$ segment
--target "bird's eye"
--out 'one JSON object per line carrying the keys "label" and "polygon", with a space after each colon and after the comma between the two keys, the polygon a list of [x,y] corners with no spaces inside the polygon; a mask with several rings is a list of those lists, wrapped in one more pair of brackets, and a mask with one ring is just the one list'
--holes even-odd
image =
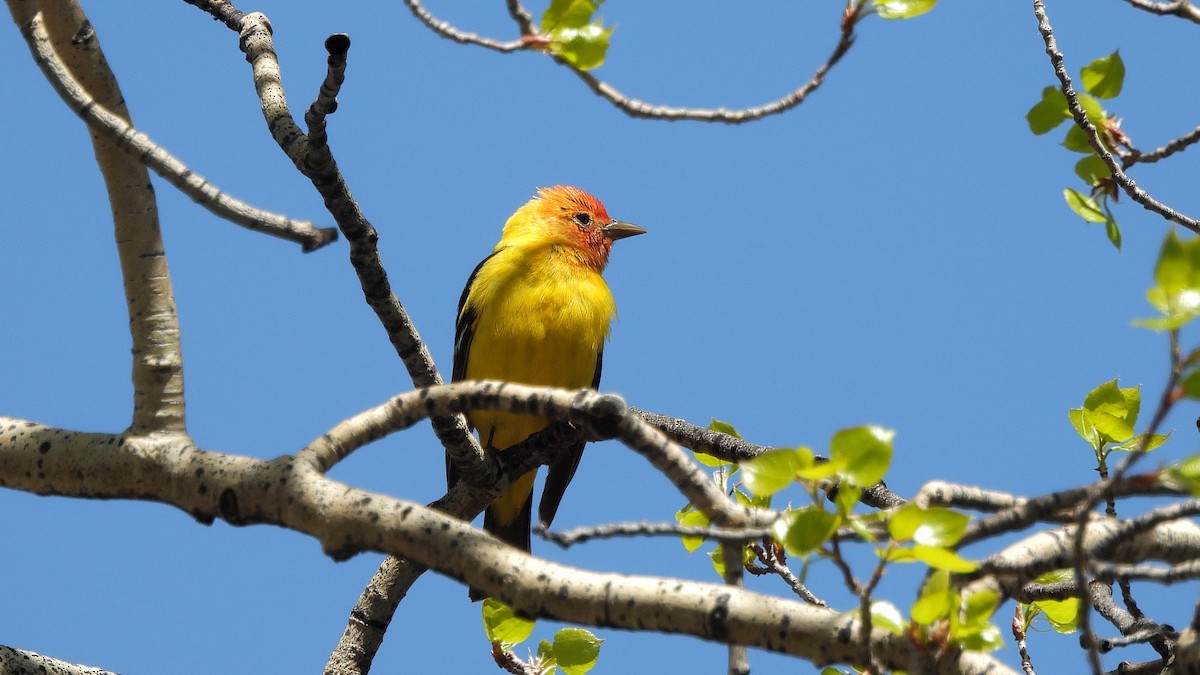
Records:
{"label": "bird's eye", "polygon": [[573,219],[579,226],[583,227],[587,227],[591,222],[591,215],[585,212],[581,212],[574,215]]}

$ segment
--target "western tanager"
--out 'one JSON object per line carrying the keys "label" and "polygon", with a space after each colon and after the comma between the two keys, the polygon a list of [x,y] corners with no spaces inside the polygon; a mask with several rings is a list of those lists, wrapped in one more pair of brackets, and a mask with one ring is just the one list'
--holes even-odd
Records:
{"label": "western tanager", "polygon": [[[471,273],[458,305],[452,380],[491,379],[524,384],[572,388],[597,387],[600,379],[603,347],[616,311],[614,299],[602,276],[614,241],[646,232],[638,226],[612,219],[600,201],[581,189],[565,186],[543,188],[507,220],[498,245]],[[484,529],[514,546],[529,551],[533,471],[522,476],[486,510]],[[469,411],[467,416],[485,448],[503,451],[550,425],[545,418],[490,411]],[[562,450],[551,462],[538,513],[542,523],[549,525],[579,462],[583,444]],[[447,462],[448,484],[457,481],[453,465]]]}

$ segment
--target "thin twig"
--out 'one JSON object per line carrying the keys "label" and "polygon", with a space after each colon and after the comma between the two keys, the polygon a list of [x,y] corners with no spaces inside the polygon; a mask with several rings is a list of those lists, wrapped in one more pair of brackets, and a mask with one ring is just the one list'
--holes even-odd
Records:
{"label": "thin twig", "polygon": [[1015,605],[1014,614],[1011,624],[1011,631],[1017,644],[1023,670],[1026,675],[1036,675],[1027,649],[1026,632],[1024,626],[1024,617],[1020,602]]}
{"label": "thin twig", "polygon": [[100,104],[80,85],[53,50],[36,49],[35,56],[45,75],[72,111],[101,133],[117,147],[150,169],[214,215],[249,229],[301,244],[305,253],[323,247],[337,239],[337,230],[333,228],[316,228],[311,221],[294,219],[254,207],[229,195],[190,168],[129,123]]}
{"label": "thin twig", "polygon": [[[591,91],[631,117],[671,121],[692,121],[742,124],[786,112],[798,106],[822,85],[828,72],[842,59],[852,46],[856,37],[854,31],[857,24],[865,15],[862,2],[855,2],[847,7],[840,22],[840,37],[829,57],[816,69],[810,79],[797,89],[778,99],[762,105],[737,109],[715,108],[692,108],[653,104],[627,96],[608,83],[577,67],[558,54],[546,52],[554,61],[576,75]],[[543,50],[547,40],[536,32],[530,14],[515,0],[507,0],[508,7],[521,32],[521,38],[509,41],[498,41],[460,30],[448,22],[437,19],[416,0],[403,0],[415,17],[440,36],[462,44],[471,44],[502,53],[530,50]]]}
{"label": "thin twig", "polygon": [[778,553],[777,545],[769,541],[762,545],[754,544],[750,546],[760,561],[765,565],[766,569],[782,578],[797,596],[810,604],[822,607],[829,607],[827,603],[810,591],[791,570]]}
{"label": "thin twig", "polygon": [[484,37],[477,34],[458,30],[450,22],[440,20],[435,17],[416,0],[403,0],[413,15],[429,28],[442,37],[463,44],[472,44],[503,53],[508,53],[529,48],[532,46],[524,40],[499,41]]}
{"label": "thin twig", "polygon": [[578,528],[562,532],[556,532],[540,526],[535,526],[533,531],[543,538],[564,548],[596,539],[641,536],[664,536],[695,537],[722,542],[743,543],[771,536],[771,530],[766,528],[744,528],[734,529],[686,526],[673,523],[625,522]]}
{"label": "thin twig", "polygon": [[1153,2],[1149,0],[1125,0],[1133,7],[1161,16],[1176,16],[1200,24],[1200,8],[1185,0],[1176,0],[1165,2]]}
{"label": "thin twig", "polygon": [[1160,147],[1149,151],[1143,152],[1132,149],[1128,152],[1121,155],[1122,168],[1128,168],[1135,164],[1143,164],[1157,162],[1185,149],[1200,140],[1200,125],[1190,132],[1182,136],[1172,140]]}

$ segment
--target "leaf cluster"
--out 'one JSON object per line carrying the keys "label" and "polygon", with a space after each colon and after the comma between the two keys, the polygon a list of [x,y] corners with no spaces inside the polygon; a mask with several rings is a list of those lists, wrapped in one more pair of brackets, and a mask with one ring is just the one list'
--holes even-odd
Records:
{"label": "leaf cluster", "polygon": [[[566,675],[583,675],[593,669],[598,661],[600,648],[603,641],[587,630],[571,627],[559,629],[552,641],[540,640],[536,654],[531,660],[534,671],[546,675],[550,675],[559,670]],[[509,653],[513,647],[525,641],[532,635],[536,622],[516,615],[510,606],[492,598],[483,600],[482,613],[485,632],[494,649]]]}
{"label": "leaf cluster", "polygon": [[[1075,174],[1089,186],[1088,194],[1066,187],[1063,194],[1069,208],[1086,221],[1104,224],[1108,239],[1119,251],[1122,241],[1120,229],[1112,213],[1110,202],[1115,203],[1119,193],[1106,164],[1096,153],[1083,129],[1074,124],[1069,127],[1061,144],[1069,151],[1086,154],[1075,165]],[[1088,63],[1082,68],[1079,80],[1084,91],[1076,94],[1079,103],[1091,124],[1097,128],[1101,142],[1107,150],[1111,151],[1126,140],[1120,128],[1120,120],[1105,111],[1099,100],[1113,99],[1121,92],[1125,75],[1125,67],[1118,51]],[[1046,86],[1042,92],[1041,99],[1025,115],[1031,131],[1037,135],[1044,135],[1072,117],[1065,94],[1057,86]]]}

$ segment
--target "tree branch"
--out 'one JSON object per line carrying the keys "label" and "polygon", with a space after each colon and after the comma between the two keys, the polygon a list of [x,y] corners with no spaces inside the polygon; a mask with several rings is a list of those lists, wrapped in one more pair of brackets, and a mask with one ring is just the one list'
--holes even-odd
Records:
{"label": "tree branch", "polygon": [[[131,498],[171,504],[205,521],[220,518],[234,525],[273,524],[309,534],[336,560],[367,550],[389,553],[486,591],[525,615],[592,625],[686,634],[727,644],[742,644],[801,657],[817,663],[850,662],[859,657],[859,644],[846,644],[841,635],[851,629],[852,619],[830,610],[715,584],[589,572],[539,560],[509,546],[458,519],[408,501],[357,489],[322,476],[313,466],[287,456],[268,461],[200,450],[189,444],[116,435],[70,432],[10,418],[0,418],[0,480],[5,486],[36,493],[95,498]],[[871,632],[871,653],[887,668],[904,668],[915,655],[908,638],[878,630]],[[1003,673],[1012,672],[982,653],[939,653],[937,673]],[[463,395],[460,405],[473,408],[481,405],[477,397]]]}
{"label": "tree branch", "polygon": [[1157,15],[1164,16],[1172,15],[1200,24],[1200,8],[1185,0],[1175,0],[1164,2],[1153,2],[1149,0],[1124,0],[1131,5],[1137,8]]}
{"label": "tree branch", "polygon": [[100,668],[70,663],[32,652],[21,650],[6,646],[0,644],[0,672],[11,675],[117,675]]}
{"label": "tree branch", "polygon": [[1081,106],[1066,69],[1063,55],[1058,49],[1051,25],[1046,14],[1043,0],[1034,0],[1033,5],[1039,31],[1044,41],[1047,53],[1075,123],[1087,135],[1090,145],[1109,170],[1114,180],[1131,199],[1145,208],[1200,235],[1200,221],[1182,214],[1154,199],[1125,174],[1120,164],[1099,138],[1098,131]]}
{"label": "tree branch", "polygon": [[[94,127],[89,127],[96,157],[107,188],[112,213],[130,323],[132,341],[134,401],[130,431],[137,434],[186,434],[183,373],[178,320],[160,229],[157,205],[146,166],[119,148],[106,134]],[[49,64],[46,54],[57,54],[72,77],[93,100],[129,125],[131,120],[124,98],[102,52],[94,28],[75,0],[45,0],[43,12],[36,0],[8,0],[10,13],[40,64]]]}
{"label": "tree branch", "polygon": [[[581,80],[591,91],[631,117],[671,121],[692,121],[742,124],[786,112],[798,106],[822,85],[828,72],[841,60],[853,45],[856,37],[854,31],[857,24],[865,15],[862,10],[864,2],[854,2],[847,7],[840,24],[840,37],[829,57],[814,72],[810,79],[798,88],[776,100],[761,105],[737,109],[715,108],[691,108],[653,104],[627,96],[608,83],[577,67],[559,55],[546,52],[556,63],[566,68]],[[521,38],[504,42],[461,31],[448,22],[437,19],[416,0],[403,0],[415,17],[441,37],[463,44],[475,45],[503,53],[512,53],[518,51],[544,51],[546,39],[537,33],[529,14],[517,0],[507,0],[509,9],[521,32]]]}
{"label": "tree branch", "polygon": [[53,48],[40,23],[34,21],[24,33],[28,41],[35,60],[48,80],[70,109],[89,124],[90,128],[101,131],[106,139],[137,162],[143,164],[213,214],[249,229],[301,244],[305,252],[316,250],[336,240],[338,231],[334,228],[316,228],[311,221],[302,221],[256,208],[227,194],[191,169],[121,117],[111,112],[89,94],[73,76]]}

